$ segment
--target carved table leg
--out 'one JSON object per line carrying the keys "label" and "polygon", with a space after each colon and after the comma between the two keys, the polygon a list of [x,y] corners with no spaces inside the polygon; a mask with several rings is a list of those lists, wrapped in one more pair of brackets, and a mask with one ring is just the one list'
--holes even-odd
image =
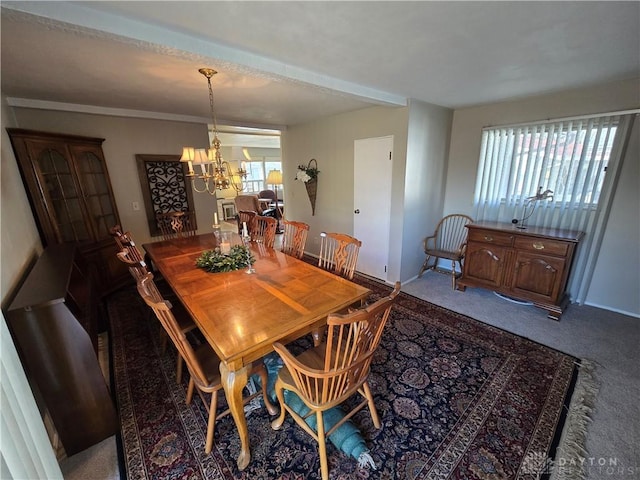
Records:
{"label": "carved table leg", "polygon": [[242,391],[248,380],[248,367],[244,366],[237,370],[230,370],[224,362],[220,362],[220,366],[221,380],[229,407],[237,428],[241,445],[241,450],[237,460],[238,467],[241,471],[245,469],[249,463],[250,459],[250,450],[248,430],[244,410]]}

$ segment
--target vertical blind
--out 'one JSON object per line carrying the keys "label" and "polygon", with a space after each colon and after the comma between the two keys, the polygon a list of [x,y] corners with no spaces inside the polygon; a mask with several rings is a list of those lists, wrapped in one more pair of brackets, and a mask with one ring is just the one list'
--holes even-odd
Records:
{"label": "vertical blind", "polygon": [[[479,166],[474,197],[475,219],[508,222],[528,216],[527,225],[533,225],[582,231],[585,235],[579,246],[568,288],[572,300],[582,304],[585,299],[604,231],[604,224],[618,177],[619,169],[631,129],[633,114],[577,118],[506,127],[483,128]],[[527,198],[550,189],[549,198],[527,205]]]}

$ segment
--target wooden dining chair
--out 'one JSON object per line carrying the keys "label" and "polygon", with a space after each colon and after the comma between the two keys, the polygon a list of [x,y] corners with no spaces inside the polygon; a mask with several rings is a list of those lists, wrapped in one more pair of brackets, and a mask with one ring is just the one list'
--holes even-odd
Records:
{"label": "wooden dining chair", "polygon": [[108,230],[110,234],[114,240],[118,248],[118,251],[122,250],[123,247],[122,242],[122,238],[124,234],[120,225],[115,225]]}
{"label": "wooden dining chair", "polygon": [[[215,424],[217,420],[230,413],[228,409],[218,414],[217,409],[218,393],[222,388],[220,372],[220,361],[214,351],[208,343],[204,342],[197,347],[193,347],[186,337],[174,315],[174,309],[171,303],[156,296],[153,287],[153,275],[149,272],[137,283],[139,293],[155,314],[178,350],[179,354],[184,360],[190,375],[189,385],[187,392],[186,403],[190,404],[196,388],[209,414],[205,447],[205,453],[210,453],[212,449],[214,436]],[[251,365],[249,375],[259,374],[261,386],[266,386],[268,382],[267,372],[263,362],[259,361]],[[271,404],[264,390],[255,393],[244,398],[245,404],[262,393],[265,406],[270,414],[274,415],[278,410]],[[211,394],[210,401],[206,399],[205,394]]]}
{"label": "wooden dining chair", "polygon": [[252,226],[250,230],[251,240],[257,243],[261,243],[269,248],[273,248],[275,243],[275,238],[277,226],[277,221],[275,218],[256,215],[253,219]]}
{"label": "wooden dining chair", "polygon": [[241,236],[242,232],[243,223],[246,223],[249,235],[251,231],[253,224],[254,218],[258,215],[255,211],[245,210],[239,210],[236,216],[238,232]]}
{"label": "wooden dining chair", "polygon": [[147,266],[143,259],[141,258],[140,253],[134,245],[129,245],[124,242],[121,251],[116,254],[118,259],[122,262],[127,265],[130,273],[136,282],[148,272]]}
{"label": "wooden dining chair", "polygon": [[[441,219],[436,227],[434,234],[424,239],[423,245],[426,258],[420,270],[418,277],[421,277],[426,269],[437,270],[439,258],[451,260],[452,287],[455,289],[457,276],[455,267],[457,262],[462,272],[462,263],[466,250],[466,242],[468,230],[465,226],[473,222],[472,218],[466,215],[460,214],[450,214]],[[429,266],[429,262],[433,257],[433,265]]]}
{"label": "wooden dining chair", "polygon": [[309,225],[305,223],[283,219],[284,231],[281,248],[282,253],[301,259],[304,253],[304,250],[309,229]]}
{"label": "wooden dining chair", "polygon": [[[122,251],[117,254],[118,258],[129,267],[130,272],[136,281],[138,283],[149,274],[144,260],[135,260],[131,255],[129,249],[125,247]],[[194,330],[197,328],[191,317],[181,303],[176,302],[177,306],[174,311],[174,315],[179,329],[185,334]],[[163,301],[164,297],[153,280],[147,282],[147,289],[152,298],[156,301]],[[182,370],[183,359],[179,353],[176,360],[176,381],[179,385],[182,380]],[[161,338],[161,350],[164,354],[168,343],[166,333]]]}
{"label": "wooden dining chair", "polygon": [[353,278],[360,248],[362,244],[360,240],[345,234],[320,232],[321,240],[320,253],[317,266],[350,280]]}
{"label": "wooden dining chair", "polygon": [[[391,294],[377,301],[369,306],[346,315],[330,314],[327,319],[327,333],[326,342],[309,349],[295,358],[282,343],[275,343],[273,347],[283,360],[284,366],[278,374],[275,385],[275,390],[281,409],[279,417],[272,422],[272,428],[277,431],[282,427],[287,411],[296,422],[318,442],[322,479],[327,480],[329,476],[326,448],[326,438],[357,412],[368,406],[374,426],[379,429],[381,424],[367,379],[375,350],[378,346],[392,307],[400,290],[400,282],[396,282],[395,287]],[[338,422],[325,432],[323,412],[342,404],[356,393],[361,395],[362,401],[353,408]],[[302,415],[286,403],[284,397],[285,390],[295,393],[304,403],[309,411]],[[315,414],[316,433],[305,420]]]}
{"label": "wooden dining chair", "polygon": [[191,236],[195,236],[197,232],[197,226],[195,218],[195,212],[190,212],[185,211],[181,212],[172,212],[157,214],[156,217],[157,224],[163,240],[186,237]]}

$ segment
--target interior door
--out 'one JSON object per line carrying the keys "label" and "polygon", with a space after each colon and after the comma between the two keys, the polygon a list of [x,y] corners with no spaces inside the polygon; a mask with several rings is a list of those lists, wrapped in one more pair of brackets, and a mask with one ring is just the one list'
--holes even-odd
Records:
{"label": "interior door", "polygon": [[391,183],[392,176],[393,136],[354,140],[354,236],[363,242],[360,250],[356,269],[360,272],[385,281],[387,277],[390,237]]}

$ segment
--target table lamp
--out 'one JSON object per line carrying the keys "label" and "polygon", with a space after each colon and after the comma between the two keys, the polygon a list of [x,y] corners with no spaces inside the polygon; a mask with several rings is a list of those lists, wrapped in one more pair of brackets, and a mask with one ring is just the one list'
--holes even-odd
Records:
{"label": "table lamp", "polygon": [[282,233],[280,226],[279,219],[282,215],[282,211],[281,213],[278,202],[278,186],[283,184],[282,172],[276,169],[272,169],[269,173],[266,180],[266,185],[273,185],[275,190],[276,196],[276,212],[277,226],[276,233]]}

